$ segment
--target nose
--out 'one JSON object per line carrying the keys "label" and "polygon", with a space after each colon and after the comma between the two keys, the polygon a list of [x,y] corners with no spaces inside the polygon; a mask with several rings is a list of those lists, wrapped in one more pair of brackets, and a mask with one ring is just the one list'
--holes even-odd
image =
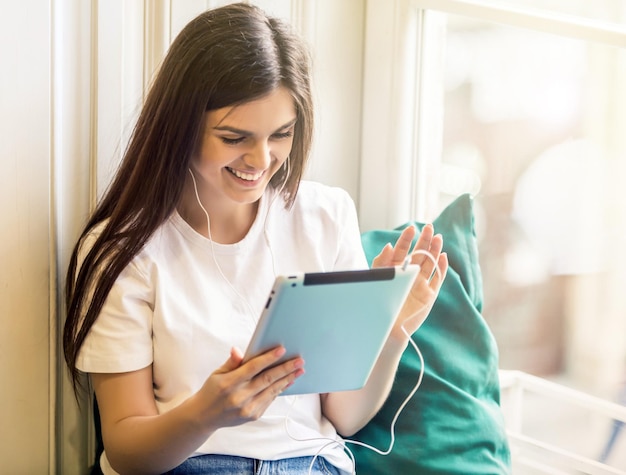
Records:
{"label": "nose", "polygon": [[260,141],[246,156],[244,162],[249,166],[257,170],[263,170],[269,168],[272,160],[271,156],[272,152],[268,142],[266,141]]}

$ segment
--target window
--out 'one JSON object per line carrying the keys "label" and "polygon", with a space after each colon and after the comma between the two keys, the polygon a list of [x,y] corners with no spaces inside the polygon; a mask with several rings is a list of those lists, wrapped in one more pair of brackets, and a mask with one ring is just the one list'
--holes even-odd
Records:
{"label": "window", "polygon": [[[397,225],[410,219],[426,220],[435,216],[452,198],[465,191],[474,195],[485,295],[484,315],[499,344],[502,369],[520,369],[613,400],[626,380],[626,254],[626,198],[622,182],[626,177],[626,28],[626,3],[620,0],[503,0],[496,2],[485,0],[397,0],[390,2],[368,2],[367,11],[360,210],[365,228]],[[380,166],[382,156],[390,156],[388,170]]]}
{"label": "window", "polygon": [[[626,332],[626,302],[619,287],[624,257],[620,242],[625,226],[626,202],[619,179],[626,165],[625,117],[626,97],[620,87],[626,77],[626,49],[604,44],[513,27],[466,16],[447,15],[445,40],[443,139],[439,188],[441,204],[464,191],[475,195],[485,291],[484,314],[499,342],[502,366],[542,375],[567,374],[574,384],[596,391],[618,383],[626,373],[626,356],[623,336]],[[598,16],[606,6],[596,2]],[[580,3],[590,9],[589,1]]]}
{"label": "window", "polygon": [[[423,17],[423,58],[435,55],[426,49],[434,46],[443,57],[443,64],[428,62],[422,65],[421,82],[432,83],[437,77],[443,85],[440,103],[423,97],[419,137],[432,137],[437,127],[423,118],[442,117],[441,148],[436,194],[439,209],[464,191],[475,196],[477,229],[485,295],[483,313],[499,344],[501,368],[523,370],[614,401],[626,390],[626,298],[623,288],[626,281],[626,196],[623,192],[626,167],[626,4],[622,2],[503,0],[495,7],[487,2],[448,2],[446,11],[426,10]],[[595,459],[606,446],[612,424],[564,405],[551,406],[544,401],[534,401],[535,419],[525,423],[538,438]],[[617,468],[626,468],[623,434],[612,451],[610,462]],[[417,151],[416,162],[432,160]],[[438,25],[435,41],[428,34]],[[571,418],[587,421],[575,425]]]}

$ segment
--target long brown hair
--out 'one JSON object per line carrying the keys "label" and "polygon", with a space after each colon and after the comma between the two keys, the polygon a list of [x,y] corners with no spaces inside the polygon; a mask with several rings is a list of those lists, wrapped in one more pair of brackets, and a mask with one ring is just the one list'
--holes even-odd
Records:
{"label": "long brown hair", "polygon": [[[273,176],[270,186],[277,187],[285,182],[282,193],[287,207],[293,204],[311,147],[313,124],[309,54],[301,39],[282,21],[269,17],[261,9],[248,4],[238,3],[205,12],[187,24],[172,44],[153,82],[115,178],[90,218],[73,251],[68,270],[66,288],[66,305],[67,315],[63,335],[64,354],[76,392],[80,385],[80,374],[76,362],[81,346],[98,316],[113,284],[121,272],[142,248],[155,231],[173,212],[181,196],[186,173],[200,137],[206,111],[243,103],[267,94],[280,86],[287,87],[294,99],[297,115],[288,173],[283,168]],[[80,264],[77,259],[80,245],[93,228],[101,222],[102,230]]]}

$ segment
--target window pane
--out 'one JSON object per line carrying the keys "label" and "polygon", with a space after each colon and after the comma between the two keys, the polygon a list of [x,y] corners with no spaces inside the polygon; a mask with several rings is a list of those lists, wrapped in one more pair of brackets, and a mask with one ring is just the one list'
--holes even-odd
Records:
{"label": "window pane", "polygon": [[626,225],[626,197],[624,191],[626,144],[626,50],[450,16],[446,36],[444,139],[440,191],[442,206],[463,191],[474,194],[485,298],[483,313],[498,342],[502,369],[517,369],[554,378],[614,401],[621,385],[626,379]]}

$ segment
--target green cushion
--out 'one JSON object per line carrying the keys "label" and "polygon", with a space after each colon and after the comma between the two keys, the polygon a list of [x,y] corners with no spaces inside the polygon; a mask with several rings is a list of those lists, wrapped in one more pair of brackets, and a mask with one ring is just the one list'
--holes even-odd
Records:
{"label": "green cushion", "polygon": [[[385,457],[359,445],[348,444],[356,458],[358,475],[381,474],[437,474],[482,475],[510,473],[510,455],[501,411],[498,372],[498,350],[491,332],[481,315],[482,301],[482,281],[473,219],[472,198],[468,195],[462,195],[449,205],[433,222],[436,233],[442,233],[444,240],[444,250],[448,255],[450,266],[439,296],[427,320],[413,336],[425,359],[424,379],[418,391],[407,405],[397,421],[395,445],[391,453]],[[385,451],[390,444],[390,424],[398,408],[417,382],[421,365],[415,350],[410,345],[403,355],[395,382],[388,400],[372,421],[351,439],[358,440]],[[402,230],[411,223],[421,230],[423,223],[412,222],[392,230],[379,230],[362,233],[362,243],[370,263],[387,242],[395,243]]]}

